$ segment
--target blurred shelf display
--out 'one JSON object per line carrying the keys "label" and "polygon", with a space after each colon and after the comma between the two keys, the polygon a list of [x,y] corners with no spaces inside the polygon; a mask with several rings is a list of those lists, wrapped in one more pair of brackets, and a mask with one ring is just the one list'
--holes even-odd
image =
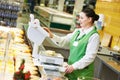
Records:
{"label": "blurred shelf display", "polygon": [[42,23],[47,27],[56,28],[68,30],[70,30],[73,18],[74,17],[70,14],[63,12],[61,12],[57,10],[47,7],[43,7],[37,6],[36,5],[35,10],[38,14],[39,16],[39,18],[41,22]]}
{"label": "blurred shelf display", "polygon": [[75,0],[65,0],[65,2],[63,3],[65,3],[64,7],[64,11],[68,13],[73,14],[74,7],[75,1]]}
{"label": "blurred shelf display", "polygon": [[0,1],[0,21],[1,25],[3,25],[7,26],[16,27],[17,24],[16,21],[18,17],[18,13],[20,10],[20,6],[17,4],[11,3],[8,1]]}

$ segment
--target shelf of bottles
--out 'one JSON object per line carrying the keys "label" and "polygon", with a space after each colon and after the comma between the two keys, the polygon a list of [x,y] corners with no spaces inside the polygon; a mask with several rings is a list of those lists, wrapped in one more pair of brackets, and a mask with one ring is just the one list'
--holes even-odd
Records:
{"label": "shelf of bottles", "polygon": [[16,4],[8,2],[9,1],[0,1],[0,24],[2,24],[2,22],[5,26],[16,27],[17,23],[16,21],[18,17],[18,14],[17,14],[20,10],[20,6]]}

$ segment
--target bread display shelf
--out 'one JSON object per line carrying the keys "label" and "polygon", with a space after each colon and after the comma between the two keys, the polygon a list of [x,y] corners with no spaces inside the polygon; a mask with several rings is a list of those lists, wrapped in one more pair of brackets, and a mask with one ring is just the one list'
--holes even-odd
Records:
{"label": "bread display shelf", "polygon": [[1,80],[13,80],[14,73],[18,71],[22,60],[23,59],[25,60],[24,69],[24,71],[22,72],[30,71],[31,75],[30,79],[28,80],[31,80],[36,77],[36,78],[40,78],[39,71],[38,73],[38,68],[34,65],[31,54],[31,49],[27,43],[25,42],[24,35],[24,31],[22,29],[18,28],[12,28],[1,26],[0,27],[0,74]]}

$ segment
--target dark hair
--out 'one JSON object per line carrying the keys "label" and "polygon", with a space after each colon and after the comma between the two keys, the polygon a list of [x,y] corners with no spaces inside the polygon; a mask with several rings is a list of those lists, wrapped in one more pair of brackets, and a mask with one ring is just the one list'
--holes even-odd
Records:
{"label": "dark hair", "polygon": [[96,22],[99,18],[99,17],[95,12],[93,9],[89,8],[86,8],[81,11],[85,13],[87,17],[92,17],[93,24],[95,20]]}

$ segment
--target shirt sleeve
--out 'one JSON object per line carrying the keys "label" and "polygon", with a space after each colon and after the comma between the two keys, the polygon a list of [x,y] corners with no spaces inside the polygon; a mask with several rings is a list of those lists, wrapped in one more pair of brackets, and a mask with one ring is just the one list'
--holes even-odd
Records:
{"label": "shirt sleeve", "polygon": [[52,40],[60,47],[69,48],[70,38],[71,40],[72,33],[70,33],[65,36],[61,37],[57,35],[54,34]]}
{"label": "shirt sleeve", "polygon": [[61,36],[63,37],[53,34],[53,38],[52,39],[59,47],[63,47],[68,49],[70,45],[70,41],[71,39],[73,34],[74,34],[76,30],[74,30],[74,32],[70,33],[65,36]]}
{"label": "shirt sleeve", "polygon": [[85,56],[81,59],[73,64],[72,65],[75,70],[78,69],[82,69],[86,67],[93,62],[97,54],[97,53],[99,46],[99,41],[100,43],[99,39],[99,35],[96,33],[92,35],[89,40],[88,43],[86,50]]}

